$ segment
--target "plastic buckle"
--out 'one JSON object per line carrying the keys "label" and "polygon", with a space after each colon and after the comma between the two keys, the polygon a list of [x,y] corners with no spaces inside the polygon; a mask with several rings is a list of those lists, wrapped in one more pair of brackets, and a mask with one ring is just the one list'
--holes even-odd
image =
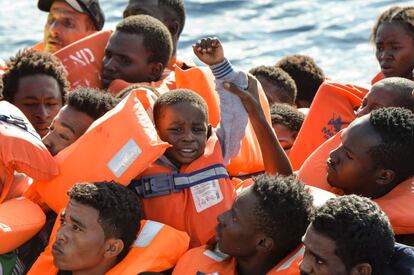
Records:
{"label": "plastic buckle", "polygon": [[139,188],[139,195],[144,198],[148,198],[166,195],[175,192],[174,178],[172,174],[158,174],[154,175],[142,176],[139,182],[139,186],[135,186]]}

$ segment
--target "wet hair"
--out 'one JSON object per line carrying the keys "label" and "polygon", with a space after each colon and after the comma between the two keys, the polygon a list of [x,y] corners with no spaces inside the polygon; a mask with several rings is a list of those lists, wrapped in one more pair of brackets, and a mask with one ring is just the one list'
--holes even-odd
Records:
{"label": "wet hair", "polygon": [[297,89],[297,93],[296,100],[305,100],[311,103],[319,87],[325,79],[325,76],[322,70],[315,62],[310,56],[304,55],[291,55],[283,58],[276,63],[276,66],[279,67],[289,74],[295,82]]}
{"label": "wet hair", "polygon": [[[156,0],[157,4],[159,8],[168,8],[172,10],[175,14],[177,18],[179,25],[178,35],[179,37],[184,28],[186,16],[185,8],[183,0]],[[124,17],[130,16],[131,15],[138,14],[139,11],[129,10],[128,13],[124,13]],[[140,2],[140,0],[130,0],[129,3],[134,2]]]}
{"label": "wet hair", "polygon": [[263,175],[254,176],[252,190],[258,199],[258,203],[254,210],[256,221],[256,227],[274,240],[278,250],[287,254],[299,245],[301,238],[304,234],[313,217],[313,197],[305,188],[304,184],[299,181],[292,176],[273,176],[262,174]]}
{"label": "wet hair", "polygon": [[62,98],[62,102],[64,102],[64,98],[69,88],[69,84],[67,80],[67,74],[66,70],[58,58],[49,53],[27,50],[20,51],[6,63],[6,68],[2,78],[2,85],[1,94],[2,99],[6,100],[12,103],[14,102],[15,95],[18,89],[20,79],[27,76],[38,75],[49,75],[57,81]]}
{"label": "wet hair", "polygon": [[171,106],[177,104],[186,102],[191,104],[200,109],[205,115],[206,119],[208,118],[208,109],[207,105],[205,101],[201,96],[194,92],[188,89],[177,89],[163,94],[158,98],[154,104],[153,110],[154,118],[154,122],[156,127],[163,110],[167,106]]}
{"label": "wet hair", "polygon": [[377,19],[372,29],[370,37],[370,42],[375,44],[378,29],[382,23],[394,23],[399,24],[404,27],[405,30],[412,36],[414,36],[414,6],[401,7],[397,6],[393,6],[381,13]]}
{"label": "wet hair", "polygon": [[80,87],[71,92],[67,94],[66,99],[66,104],[80,112],[85,113],[91,117],[95,120],[101,117],[107,112],[115,107],[120,100],[116,99],[110,94],[104,91],[85,87]]}
{"label": "wet hair", "polygon": [[285,126],[290,129],[290,130],[295,132],[299,132],[305,118],[305,115],[296,108],[286,104],[273,104],[270,109],[271,115],[272,124],[281,124]]}
{"label": "wet hair", "polygon": [[95,183],[83,183],[75,184],[68,192],[70,199],[82,204],[89,206],[95,209],[99,212],[99,217],[98,221],[102,227],[106,238],[117,238],[122,240],[124,244],[124,248],[117,258],[118,262],[122,260],[127,254],[130,247],[136,238],[140,228],[141,212],[140,201],[133,191],[124,186],[114,182],[97,182]]}
{"label": "wet hair", "polygon": [[382,142],[378,145],[370,148],[369,153],[376,167],[379,167],[393,170],[395,173],[394,184],[397,184],[413,175],[414,175],[414,165],[410,160],[414,154],[414,113],[410,110],[398,107],[390,107],[388,108],[382,108],[374,110],[370,113],[369,121],[371,125],[381,138]]}
{"label": "wet hair", "polygon": [[257,78],[260,77],[265,79],[273,85],[278,91],[277,96],[281,101],[281,102],[293,105],[296,99],[297,90],[296,85],[294,81],[290,76],[290,75],[281,69],[273,66],[262,66],[264,65],[253,68],[249,72]]}
{"label": "wet hair", "polygon": [[172,54],[172,40],[170,32],[164,24],[158,20],[150,16],[146,15],[134,15],[126,18],[119,22],[116,27],[116,31],[126,33],[128,34],[141,35],[143,36],[143,45],[147,51],[152,52],[148,59],[148,63],[155,62],[160,62],[164,68],[166,67]]}
{"label": "wet hair", "polygon": [[393,101],[394,107],[401,107],[406,108],[414,112],[414,99],[412,95],[412,91],[414,90],[414,81],[405,78],[399,77],[388,77],[390,78],[385,78],[381,80],[374,84],[374,85],[386,90],[393,95]]}
{"label": "wet hair", "polygon": [[394,235],[388,218],[378,205],[369,199],[355,195],[347,195],[328,200],[327,202],[316,211],[315,218],[312,224],[313,229],[320,234],[333,240],[336,245],[335,253],[343,262],[348,272],[356,265],[362,263],[368,263],[372,266],[373,274],[381,274],[383,268],[391,258],[394,248]]}

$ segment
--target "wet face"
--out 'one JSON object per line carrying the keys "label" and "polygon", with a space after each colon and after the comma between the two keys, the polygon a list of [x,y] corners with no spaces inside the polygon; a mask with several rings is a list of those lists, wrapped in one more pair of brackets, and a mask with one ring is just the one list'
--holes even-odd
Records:
{"label": "wet face", "polygon": [[372,147],[381,144],[381,138],[370,124],[368,115],[357,119],[341,134],[342,144],[334,150],[330,152],[330,156],[327,162],[327,181],[332,186],[343,190],[347,194],[355,194],[368,197],[372,197],[378,187],[376,181],[379,175],[380,169],[375,166],[369,152]]}
{"label": "wet face", "polygon": [[346,267],[342,260],[335,254],[336,246],[335,241],[315,231],[311,224],[308,228],[304,236],[303,241],[305,247],[305,251],[303,259],[300,266],[301,275],[344,275],[348,274]]}
{"label": "wet face", "polygon": [[277,124],[272,124],[272,126],[280,143],[282,147],[285,151],[288,154],[291,148],[292,147],[297,135],[297,132],[290,129],[282,124],[276,123]]}
{"label": "wet face", "polygon": [[208,129],[207,116],[199,107],[187,102],[184,102],[176,104],[162,107],[160,110],[161,114],[156,122],[156,126],[158,134],[162,140],[171,144],[173,146],[166,150],[165,155],[178,167],[192,162],[203,155],[208,136]]}
{"label": "wet face", "polygon": [[286,103],[290,104],[293,102],[286,102],[282,101],[280,97],[277,95],[281,93],[278,88],[266,79],[262,77],[257,77],[265,93],[268,100],[270,106],[271,105],[277,103]]}
{"label": "wet face", "polygon": [[65,105],[59,112],[54,119],[50,127],[49,133],[42,139],[43,143],[45,144],[49,151],[53,156],[76,141],[89,127],[94,121],[94,119],[85,113],[77,110],[67,105]]}
{"label": "wet face", "polygon": [[255,209],[258,203],[258,199],[252,191],[251,186],[239,194],[233,204],[231,209],[218,216],[218,224],[216,227],[216,237],[219,249],[224,253],[237,257],[244,257],[253,255],[256,251],[256,246],[258,235],[256,227],[255,228],[256,222],[254,209]]}
{"label": "wet face", "polygon": [[44,37],[45,51],[53,53],[70,44],[78,40],[95,32],[92,22],[88,15],[78,12],[62,0],[55,0],[52,5],[44,29]]}
{"label": "wet face", "polygon": [[379,63],[381,70],[385,77],[403,77],[409,79],[413,79],[412,75],[412,71],[414,67],[414,40],[413,35],[407,32],[403,25],[396,23],[382,23],[377,30],[375,44],[376,42],[376,57]]}
{"label": "wet face", "polygon": [[75,272],[84,272],[84,274],[91,274],[86,272],[96,267],[104,261],[104,254],[108,247],[108,239],[107,241],[102,227],[98,220],[99,218],[99,212],[95,209],[89,206],[80,203],[72,199],[61,215],[61,224],[56,235],[56,239],[52,246],[52,250],[54,265],[60,269]]}
{"label": "wet face", "polygon": [[62,95],[57,80],[51,76],[40,74],[32,75],[21,77],[12,103],[18,107],[25,115],[42,138],[47,134],[49,126],[61,107],[62,107]]}
{"label": "wet face", "polygon": [[399,94],[389,90],[385,87],[379,83],[372,86],[370,92],[366,94],[360,107],[357,112],[357,118],[367,114],[376,109],[387,107],[398,107],[397,98]]}
{"label": "wet face", "polygon": [[138,35],[115,31],[112,35],[106,47],[104,57],[102,63],[102,82],[104,87],[108,87],[113,80],[120,79],[131,83],[146,82],[150,82],[155,80],[152,73],[152,67],[148,60],[152,53],[146,50],[143,43],[144,39],[142,35]]}

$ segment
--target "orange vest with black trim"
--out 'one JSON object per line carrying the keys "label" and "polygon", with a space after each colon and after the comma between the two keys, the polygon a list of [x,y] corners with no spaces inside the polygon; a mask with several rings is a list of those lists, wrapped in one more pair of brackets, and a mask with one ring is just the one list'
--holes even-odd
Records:
{"label": "orange vest with black trim", "polygon": [[50,208],[56,212],[65,207],[69,199],[66,192],[76,183],[81,182],[115,181],[124,185],[128,185],[135,175],[147,168],[150,164],[161,156],[169,145],[159,139],[153,124],[136,93],[132,92],[115,107],[93,123],[83,135],[72,144],[61,151],[54,157],[59,165],[60,174],[49,181],[35,181],[25,193],[24,195],[32,200],[46,203]]}
{"label": "orange vest with black trim", "polygon": [[368,89],[354,85],[349,84],[345,85],[329,81],[325,81],[319,88],[317,93],[312,103],[308,114],[306,117],[289,154],[289,158],[294,170],[298,170],[311,153],[324,142],[342,129],[348,126],[355,118],[355,114],[354,110],[360,106],[363,98],[368,91]]}
{"label": "orange vest with black trim", "polygon": [[[132,184],[139,195],[143,197],[143,206],[145,218],[167,224],[179,230],[187,232],[191,238],[190,247],[195,247],[206,243],[215,235],[215,227],[217,223],[217,216],[230,208],[235,198],[235,193],[233,185],[223,165],[223,160],[220,142],[214,133],[209,138],[203,155],[190,164],[181,167],[178,174],[173,173],[170,167],[165,166],[154,163],[134,180]],[[155,187],[154,190],[160,190],[164,188],[166,194],[162,195],[151,196],[150,191],[144,193],[138,190],[134,182],[138,182],[138,186],[153,186],[158,182],[162,182],[173,183],[175,190],[163,187]],[[184,188],[179,187],[179,182],[184,182]]]}
{"label": "orange vest with black trim", "polygon": [[[173,275],[179,275],[183,274],[190,275],[214,274],[225,275],[237,275],[237,263],[235,258],[216,251],[211,250],[206,246],[202,246],[190,250],[179,260],[173,272]],[[299,275],[299,265],[303,257],[304,252],[304,248],[302,245],[296,249],[269,271],[265,274],[270,275],[276,274],[287,275]]]}
{"label": "orange vest with black trim", "polygon": [[[188,249],[189,238],[187,234],[171,227],[160,223],[148,220],[141,220],[141,228],[135,241],[132,245],[126,257],[105,274],[112,275],[135,275],[141,272],[159,272],[172,269],[179,259]],[[55,224],[48,246],[44,252],[38,258],[28,273],[30,275],[48,275],[57,274],[59,270],[53,263],[53,256],[51,250],[58,229],[60,225],[59,218]]]}
{"label": "orange vest with black trim", "polygon": [[[395,235],[406,234],[414,234],[414,177],[411,177],[396,186],[389,192],[383,196],[374,200],[388,216],[394,231]],[[337,188],[331,187],[328,183],[326,177],[327,174],[326,169],[327,166],[326,161],[329,155],[329,152],[337,147],[341,144],[340,135],[342,133],[339,133],[323,144],[312,154],[299,171],[298,178],[306,184],[340,195],[342,195],[343,191]]]}

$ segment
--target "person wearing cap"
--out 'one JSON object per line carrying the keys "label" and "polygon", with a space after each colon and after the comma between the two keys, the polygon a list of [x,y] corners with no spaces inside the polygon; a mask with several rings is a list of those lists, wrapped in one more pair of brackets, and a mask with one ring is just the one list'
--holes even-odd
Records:
{"label": "person wearing cap", "polygon": [[98,0],[38,0],[38,8],[43,11],[49,12],[46,23],[44,27],[44,38],[43,42],[44,46],[44,51],[53,53],[70,44],[93,33],[102,29],[105,19],[104,15]]}

